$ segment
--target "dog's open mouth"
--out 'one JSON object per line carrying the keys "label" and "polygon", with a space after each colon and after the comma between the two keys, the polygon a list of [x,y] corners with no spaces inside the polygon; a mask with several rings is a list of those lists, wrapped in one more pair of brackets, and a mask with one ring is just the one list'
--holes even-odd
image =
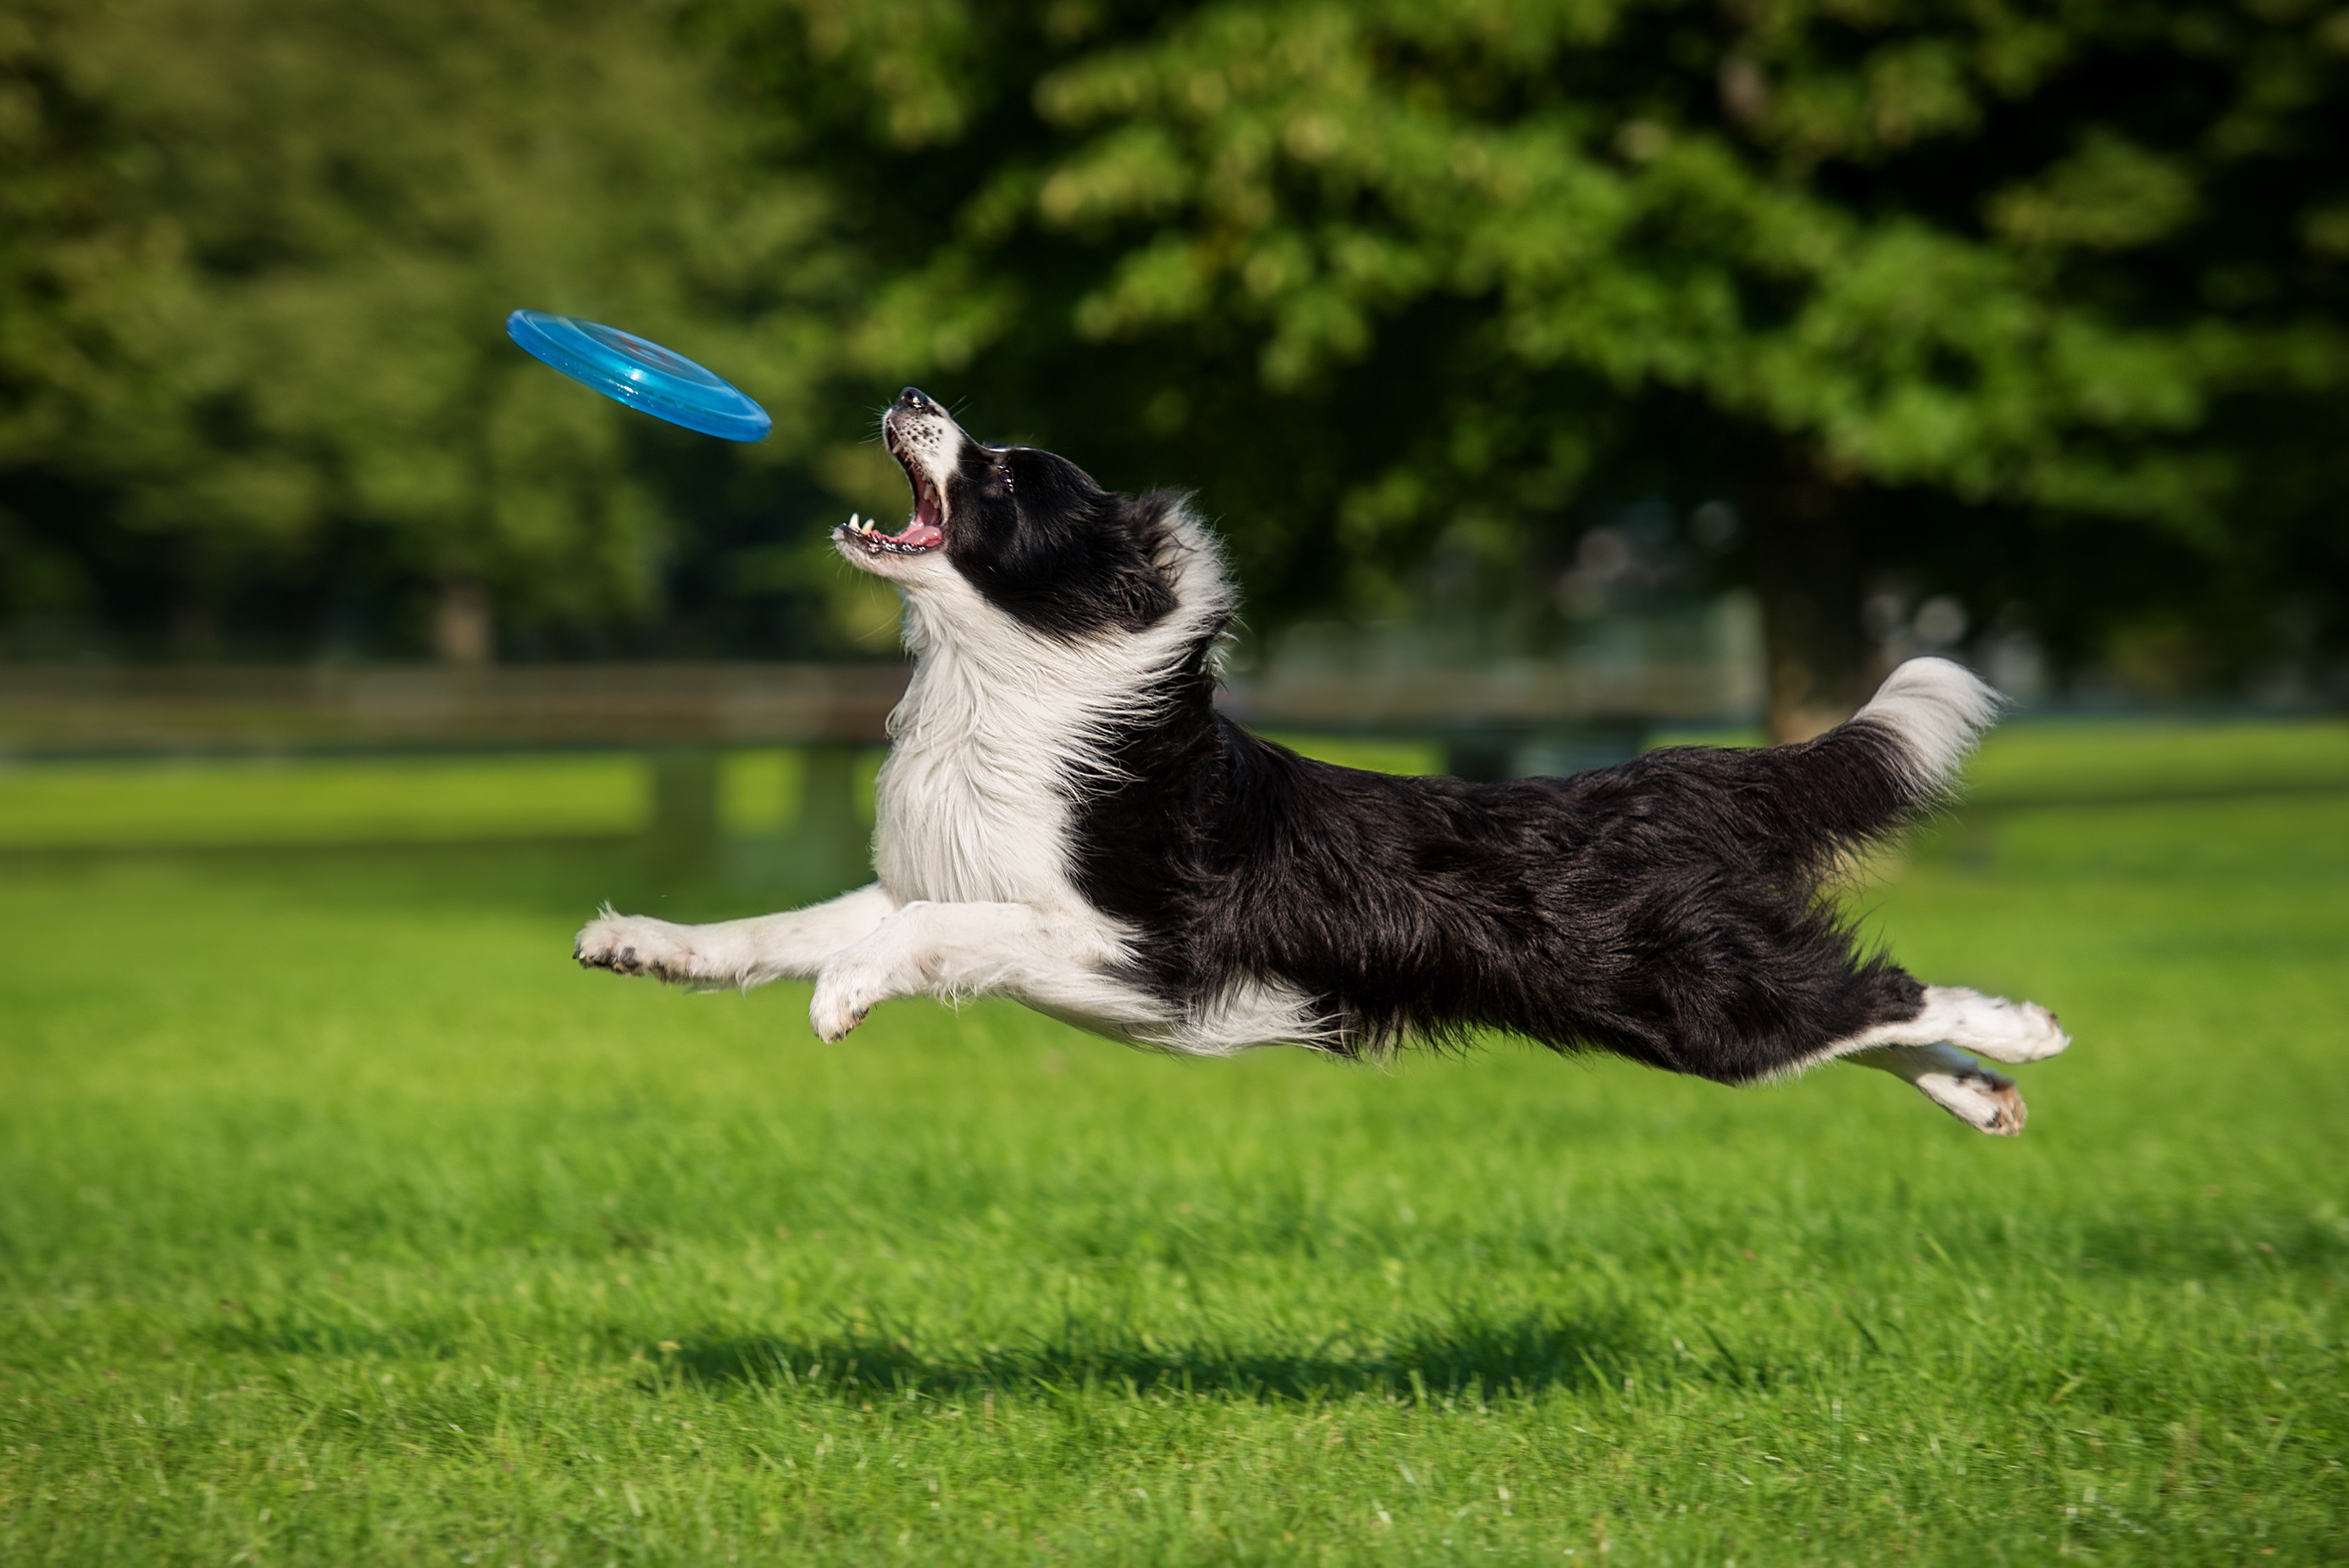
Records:
{"label": "dog's open mouth", "polygon": [[935,551],[943,545],[945,511],[937,485],[919,470],[902,448],[894,429],[884,428],[887,446],[905,472],[914,493],[915,514],[897,533],[884,533],[873,521],[855,518],[834,533],[836,538],[860,543],[871,553],[918,554]]}

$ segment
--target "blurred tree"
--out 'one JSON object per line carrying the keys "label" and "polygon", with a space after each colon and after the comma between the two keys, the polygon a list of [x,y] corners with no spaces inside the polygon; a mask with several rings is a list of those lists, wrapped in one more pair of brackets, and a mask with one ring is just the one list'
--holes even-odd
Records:
{"label": "blurred tree", "polygon": [[[292,0],[22,0],[0,25],[0,594],[18,608],[110,593],[202,646],[230,589],[365,605],[425,592],[443,650],[782,649],[750,606],[793,606],[798,651],[882,648],[885,609],[825,562],[815,521],[903,501],[864,412],[905,379],[971,397],[985,433],[1059,445],[1117,484],[1193,482],[1231,541],[1262,625],[1330,608],[1423,613],[1438,598],[1542,615],[1597,581],[1590,525],[1645,496],[1698,521],[1711,571],[1763,596],[1778,730],[1801,734],[1848,707],[1865,676],[1860,601],[1888,571],[1992,616],[2020,614],[2064,661],[2119,654],[2181,686],[2349,639],[2344,264],[2349,264],[2349,15],[2313,0],[2150,0],[2032,8],[1957,0],[1251,0],[1170,7],[1114,0],[684,0],[682,5]],[[558,381],[504,345],[494,322],[517,302],[614,318],[709,359],[774,408],[777,435],[748,453],[669,432]]]}
{"label": "blurred tree", "polygon": [[333,643],[354,617],[409,613],[444,657],[486,658],[498,639],[492,612],[524,635],[601,635],[657,614],[674,509],[661,485],[722,482],[728,459],[674,457],[707,451],[545,372],[502,339],[502,315],[519,304],[617,319],[751,379],[779,421],[778,456],[798,451],[845,275],[822,242],[823,194],[815,182],[755,165],[755,127],[658,7],[500,0],[128,0],[91,6],[32,0],[0,26],[0,511],[9,514],[0,586],[19,612],[133,583],[134,607],[168,623],[182,653],[215,647],[224,596],[257,581],[295,595],[298,641]]}
{"label": "blurred tree", "polygon": [[2292,0],[2046,7],[1784,0],[1713,6],[1680,0],[1238,0],[1177,10],[1067,3],[1037,10],[951,0],[803,0],[764,16],[776,97],[879,201],[866,222],[904,259],[854,336],[865,363],[955,377],[1088,455],[1145,441],[1190,456],[1274,614],[1336,594],[1371,603],[1439,537],[1521,562],[1590,494],[1649,486],[1692,503],[1726,490],[1745,519],[1741,570],[1764,600],[1776,729],[1807,734],[1850,708],[1865,672],[1859,603],[1871,572],[1903,563],[2026,603],[2073,653],[2103,616],[2178,607],[2260,641],[2256,607],[2290,587],[2342,633],[2339,424],[2349,372],[2340,263],[2349,253],[2349,14]]}

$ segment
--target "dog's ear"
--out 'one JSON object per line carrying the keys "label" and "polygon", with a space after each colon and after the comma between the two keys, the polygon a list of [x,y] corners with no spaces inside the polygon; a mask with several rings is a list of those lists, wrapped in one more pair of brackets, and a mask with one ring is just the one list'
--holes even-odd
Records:
{"label": "dog's ear", "polygon": [[1071,637],[1113,626],[1136,633],[1160,621],[1175,607],[1174,593],[1158,561],[1166,529],[1166,506],[1155,496],[1137,501],[1104,490],[1076,464],[1048,451],[1026,447],[987,451],[980,473],[964,469],[970,487],[970,528],[950,533],[949,552],[960,568],[988,597],[1033,628],[1056,636]]}
{"label": "dog's ear", "polygon": [[1116,534],[1121,545],[1113,595],[1118,604],[1117,622],[1129,631],[1141,631],[1173,613],[1177,606],[1176,594],[1160,561],[1168,526],[1168,512],[1163,498],[1154,495],[1133,500],[1121,495],[1111,498],[1117,511]]}
{"label": "dog's ear", "polygon": [[1072,462],[1051,452],[1031,448],[1012,448],[997,454],[995,470],[1018,504],[1023,520],[1049,529],[1064,520],[1072,522],[1093,521],[1098,511],[1119,499],[1102,490],[1092,477]]}

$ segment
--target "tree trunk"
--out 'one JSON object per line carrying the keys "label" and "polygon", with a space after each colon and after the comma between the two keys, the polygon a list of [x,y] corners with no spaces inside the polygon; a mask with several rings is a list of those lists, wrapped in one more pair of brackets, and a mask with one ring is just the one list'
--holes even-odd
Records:
{"label": "tree trunk", "polygon": [[169,648],[172,657],[188,661],[214,658],[220,652],[219,584],[214,558],[202,539],[189,532],[178,535],[171,548],[177,564],[178,593],[171,610],[167,628]]}
{"label": "tree trunk", "polygon": [[1848,717],[1866,696],[1867,645],[1860,621],[1864,572],[1862,526],[1865,492],[1857,486],[1837,483],[1805,459],[1750,490],[1746,515],[1752,579],[1761,599],[1768,673],[1769,731],[1774,743],[1811,738]]}
{"label": "tree trunk", "polygon": [[719,756],[715,748],[683,746],[657,748],[650,755],[654,803],[653,820],[647,841],[650,873],[666,885],[698,882],[716,873],[720,859]]}
{"label": "tree trunk", "polygon": [[494,625],[492,602],[481,582],[469,576],[456,575],[442,579],[433,608],[431,636],[435,654],[446,663],[478,666],[489,663],[494,655]]}

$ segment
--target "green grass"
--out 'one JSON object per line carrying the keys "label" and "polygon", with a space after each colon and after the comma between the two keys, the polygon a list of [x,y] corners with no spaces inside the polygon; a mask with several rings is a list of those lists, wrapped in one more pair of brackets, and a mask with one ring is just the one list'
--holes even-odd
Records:
{"label": "green grass", "polygon": [[[644,831],[653,806],[650,775],[643,758],[625,752],[367,758],[191,758],[134,763],[69,762],[0,763],[0,850],[462,842],[524,839],[622,837]],[[803,779],[801,754],[794,749],[766,748],[725,752],[719,778],[720,820],[733,832],[772,832],[796,820]]]}
{"label": "green grass", "polygon": [[2017,724],[1999,734],[1971,769],[1971,798],[1986,803],[2123,798],[2150,794],[2215,794],[2231,790],[2285,792],[2312,789],[2349,791],[2349,724],[2240,722],[2216,726],[2132,721]]}
{"label": "green grass", "polygon": [[[807,1036],[804,987],[697,997],[571,970],[565,938],[605,893],[694,916],[747,894],[662,894],[625,847],[19,853],[0,871],[0,1563],[1580,1562],[1618,1563],[2337,1562],[2349,1557],[2344,1287],[2349,1276],[2349,792],[2232,800],[2002,808],[1944,827],[1862,902],[1911,968],[2055,1005],[2079,1044],[2025,1075],[2034,1122],[2020,1140],[1982,1139],[1887,1077],[1846,1069],[1744,1092],[1508,1047],[1374,1073],[1274,1052],[1225,1064],[1157,1060],[998,1006],[889,1005],[839,1048]],[[1982,765],[2010,800],[2144,792],[2182,767],[2245,784],[2235,735],[2170,735],[2157,767],[2116,774],[2095,727],[2010,737]],[[2314,726],[2273,742],[2287,758],[2329,755],[2341,731]]]}
{"label": "green grass", "polygon": [[0,846],[21,848],[320,843],[610,835],[639,831],[650,807],[646,770],[636,758],[615,754],[553,755],[475,759],[461,757],[345,759],[181,759],[138,763],[36,763],[0,768]]}

